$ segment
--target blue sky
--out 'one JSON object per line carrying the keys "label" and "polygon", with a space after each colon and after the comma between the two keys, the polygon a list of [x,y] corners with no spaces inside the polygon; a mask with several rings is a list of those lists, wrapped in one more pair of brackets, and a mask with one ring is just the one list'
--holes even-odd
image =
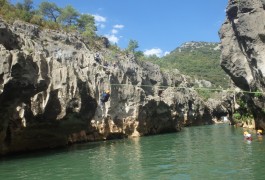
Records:
{"label": "blue sky", "polygon": [[[228,0],[47,0],[47,1],[56,3],[59,7],[64,7],[71,4],[78,12],[94,15],[98,28],[97,34],[108,37],[111,42],[116,44],[123,49],[127,47],[129,40],[136,40],[139,45],[138,49],[148,54],[152,53],[161,56],[173,50],[177,47],[186,42],[191,41],[219,42],[218,31],[225,19],[225,10]],[[41,0],[33,0],[34,5],[38,6]],[[12,0],[13,3],[22,2],[22,0]]]}

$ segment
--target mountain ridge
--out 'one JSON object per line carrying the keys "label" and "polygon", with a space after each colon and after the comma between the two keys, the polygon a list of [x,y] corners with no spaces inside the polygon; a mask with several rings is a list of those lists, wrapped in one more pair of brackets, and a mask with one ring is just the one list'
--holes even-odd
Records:
{"label": "mountain ridge", "polygon": [[182,44],[174,50],[172,52],[181,50],[185,49],[183,50],[192,49],[190,50],[198,49],[208,47],[210,48],[208,49],[212,49],[218,51],[216,50],[220,50],[220,43],[216,42],[212,42],[200,41],[190,41],[186,42]]}
{"label": "mountain ridge", "polygon": [[178,69],[181,73],[190,76],[195,79],[204,79],[211,82],[215,87],[228,88],[229,86],[229,79],[223,70],[220,65],[221,47],[220,43],[215,42],[191,41],[183,44],[172,51],[167,55],[161,58],[147,58],[147,60],[159,65],[161,69],[168,70]]}

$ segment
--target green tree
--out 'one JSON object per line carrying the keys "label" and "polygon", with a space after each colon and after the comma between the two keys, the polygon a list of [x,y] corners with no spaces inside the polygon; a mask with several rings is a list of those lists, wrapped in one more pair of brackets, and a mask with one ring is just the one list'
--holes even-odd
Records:
{"label": "green tree", "polygon": [[29,22],[30,22],[30,21],[32,17],[35,13],[33,10],[33,1],[31,0],[24,0],[23,3],[17,3],[16,5],[16,9],[14,9],[15,17],[13,18],[18,18],[24,21]]}
{"label": "green tree", "polygon": [[66,7],[62,9],[61,14],[59,18],[62,23],[68,26],[74,25],[76,22],[78,18],[79,14],[72,6],[69,5],[67,6]]}
{"label": "green tree", "polygon": [[86,26],[91,26],[93,30],[94,29],[96,32],[95,20],[93,16],[88,14],[84,14],[80,15],[79,19],[77,19],[77,25],[79,30],[84,31],[86,30]]}
{"label": "green tree", "polygon": [[18,9],[23,10],[29,12],[33,9],[33,0],[24,0],[24,2],[22,3],[17,3],[16,6]]}
{"label": "green tree", "polygon": [[135,40],[130,40],[128,44],[127,50],[130,52],[133,52],[134,54],[135,51],[139,46],[137,41]]}
{"label": "green tree", "polygon": [[78,28],[82,33],[83,31],[83,35],[87,37],[90,37],[95,35],[95,33],[97,30],[95,23],[95,20],[93,16],[91,15],[86,14],[82,14],[82,16],[81,14],[78,20],[77,18],[77,24]]}
{"label": "green tree", "polygon": [[39,11],[41,14],[42,15],[46,18],[47,18],[52,21],[57,22],[57,20],[61,13],[61,9],[54,3],[46,2],[42,2],[39,6]]}
{"label": "green tree", "polygon": [[30,23],[40,25],[42,25],[43,21],[43,19],[41,15],[35,14],[35,16],[34,14],[30,20]]}
{"label": "green tree", "polygon": [[3,6],[8,4],[8,0],[0,0],[0,8],[4,7]]}
{"label": "green tree", "polygon": [[144,57],[144,53],[141,51],[136,51],[135,53],[135,57],[138,59],[143,58]]}
{"label": "green tree", "polygon": [[13,19],[13,14],[15,14],[13,10],[14,8],[11,7],[8,1],[9,0],[0,0],[0,15],[6,19],[6,20],[10,20]]}

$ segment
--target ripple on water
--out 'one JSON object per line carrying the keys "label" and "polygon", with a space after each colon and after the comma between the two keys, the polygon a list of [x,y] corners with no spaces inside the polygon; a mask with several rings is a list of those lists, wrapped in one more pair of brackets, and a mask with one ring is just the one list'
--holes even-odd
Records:
{"label": "ripple on water", "polygon": [[25,180],[32,179],[88,179],[93,180],[106,179],[110,180],[115,179],[197,179],[259,179],[263,176],[265,160],[265,144],[263,139],[261,140],[254,137],[253,142],[247,143],[242,137],[243,130],[224,125],[215,125],[213,126],[208,126],[185,128],[182,132],[174,134],[168,134],[132,139],[76,145],[66,149],[16,157],[3,159],[0,163],[0,179],[10,180],[17,179]]}

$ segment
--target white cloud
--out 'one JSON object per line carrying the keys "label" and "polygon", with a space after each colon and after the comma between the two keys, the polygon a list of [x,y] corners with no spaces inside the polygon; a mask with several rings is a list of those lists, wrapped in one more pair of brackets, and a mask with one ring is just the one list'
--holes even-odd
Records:
{"label": "white cloud", "polygon": [[106,25],[102,23],[97,23],[95,24],[98,28],[103,29],[107,26]]}
{"label": "white cloud", "polygon": [[110,42],[115,44],[116,43],[120,42],[119,41],[119,38],[113,34],[109,35],[108,34],[104,36],[107,37]]}
{"label": "white cloud", "polygon": [[122,38],[122,36],[118,37],[117,35],[119,32],[118,28],[119,29],[125,28],[124,27],[124,25],[114,25],[112,31],[111,29],[111,34],[104,35],[109,39],[110,42],[114,43],[118,43],[120,38]]}
{"label": "white cloud", "polygon": [[123,29],[124,27],[124,25],[122,25],[116,24],[118,25],[114,25],[113,28],[118,29]]}
{"label": "white cloud", "polygon": [[118,30],[114,29],[110,32],[113,34],[117,34],[118,32]]}
{"label": "white cloud", "polygon": [[105,27],[105,24],[104,24],[107,20],[107,18],[96,14],[91,16],[95,17],[94,18],[96,23],[96,26],[102,29],[106,28]]}
{"label": "white cloud", "polygon": [[104,29],[106,27],[105,24],[99,24],[101,23],[97,24],[96,25],[102,29]]}
{"label": "white cloud", "polygon": [[106,22],[107,19],[105,19],[107,18],[99,15],[93,15],[95,19],[96,22],[102,22],[100,23],[105,22]]}
{"label": "white cloud", "polygon": [[155,55],[159,57],[161,57],[163,52],[161,49],[157,48],[153,48],[153,49],[146,50],[144,51],[144,55],[148,56]]}
{"label": "white cloud", "polygon": [[171,53],[169,51],[165,51],[167,52],[164,52],[164,56],[168,55],[169,54]]}

